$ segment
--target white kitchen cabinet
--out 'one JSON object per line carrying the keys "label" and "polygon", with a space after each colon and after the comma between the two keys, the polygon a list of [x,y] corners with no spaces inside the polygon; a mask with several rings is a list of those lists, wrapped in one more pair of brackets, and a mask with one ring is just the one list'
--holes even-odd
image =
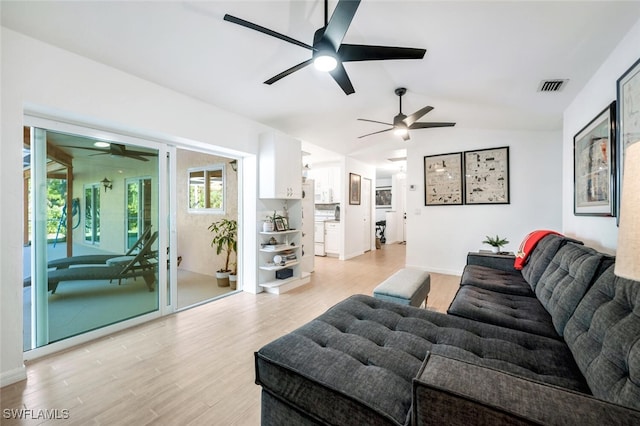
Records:
{"label": "white kitchen cabinet", "polygon": [[265,199],[301,199],[302,191],[302,165],[301,142],[285,135],[270,133],[262,133],[259,139],[259,197]]}
{"label": "white kitchen cabinet", "polygon": [[328,254],[335,255],[339,256],[340,252],[341,230],[341,223],[334,221],[325,221],[325,252]]}

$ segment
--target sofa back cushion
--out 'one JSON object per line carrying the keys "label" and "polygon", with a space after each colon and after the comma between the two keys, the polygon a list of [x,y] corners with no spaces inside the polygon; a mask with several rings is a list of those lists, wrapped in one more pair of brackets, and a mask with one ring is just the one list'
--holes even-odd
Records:
{"label": "sofa back cushion", "polygon": [[614,275],[614,266],[610,266],[598,279],[587,293],[568,322],[565,331],[565,339],[594,396],[615,403],[640,410],[640,282],[619,278]]}
{"label": "sofa back cushion", "polygon": [[562,336],[567,322],[589,287],[595,279],[604,255],[590,248],[569,242],[560,248],[549,264],[540,278],[535,290],[536,295],[538,299],[552,317],[553,324],[558,334]]}
{"label": "sofa back cushion", "polygon": [[522,275],[531,287],[532,291],[535,291],[539,280],[547,267],[562,245],[567,241],[563,236],[555,234],[550,234],[540,240],[528,257],[527,263],[522,269]]}

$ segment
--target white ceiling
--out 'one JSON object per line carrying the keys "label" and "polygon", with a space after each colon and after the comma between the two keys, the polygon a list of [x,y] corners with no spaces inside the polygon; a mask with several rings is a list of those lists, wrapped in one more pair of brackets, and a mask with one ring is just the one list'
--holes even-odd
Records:
{"label": "white ceiling", "polygon": [[[309,58],[308,50],[222,20],[225,12],[269,28],[309,44],[323,21],[323,0],[274,1],[194,1],[130,2],[1,1],[2,25],[9,28],[239,114],[278,129],[311,144],[381,166],[388,163],[387,158],[401,157],[409,143],[438,143],[428,140],[429,129],[414,131],[410,142],[404,142],[390,132],[362,139],[356,137],[386,128],[379,124],[357,121],[358,117],[391,123],[399,108],[394,88],[405,87],[409,90],[403,99],[403,112],[407,115],[428,104],[436,108],[420,121],[455,121],[458,127],[521,130],[561,130],[562,112],[640,16],[640,1],[531,1],[488,2],[484,1],[362,1],[343,42],[348,43],[427,48],[424,60],[357,62],[344,64],[357,93],[346,96],[330,76],[307,67],[268,87],[263,81]],[[570,80],[560,93],[541,93],[536,90],[542,79],[566,79]],[[329,2],[330,14],[335,6],[336,0]]]}

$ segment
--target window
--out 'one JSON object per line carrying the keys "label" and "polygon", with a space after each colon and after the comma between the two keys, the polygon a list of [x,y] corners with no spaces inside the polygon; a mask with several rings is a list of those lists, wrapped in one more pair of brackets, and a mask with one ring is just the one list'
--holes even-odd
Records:
{"label": "window", "polygon": [[85,229],[84,238],[87,243],[95,244],[99,244],[100,240],[100,183],[85,185],[84,191],[85,193]]}
{"label": "window", "polygon": [[224,196],[224,190],[225,166],[222,164],[200,168],[188,169],[188,207],[190,211],[200,211],[224,213],[225,209]]}

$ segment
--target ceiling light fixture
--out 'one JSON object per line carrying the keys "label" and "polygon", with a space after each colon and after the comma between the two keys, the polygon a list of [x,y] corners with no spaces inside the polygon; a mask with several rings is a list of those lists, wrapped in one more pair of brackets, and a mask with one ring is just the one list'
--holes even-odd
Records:
{"label": "ceiling light fixture", "polygon": [[105,148],[110,146],[110,143],[106,142],[98,141],[94,143],[94,146],[97,147],[101,148]]}
{"label": "ceiling light fixture", "polygon": [[331,71],[335,69],[337,65],[337,60],[334,53],[329,51],[322,51],[314,56],[314,65],[316,69],[320,71],[327,72]]}

